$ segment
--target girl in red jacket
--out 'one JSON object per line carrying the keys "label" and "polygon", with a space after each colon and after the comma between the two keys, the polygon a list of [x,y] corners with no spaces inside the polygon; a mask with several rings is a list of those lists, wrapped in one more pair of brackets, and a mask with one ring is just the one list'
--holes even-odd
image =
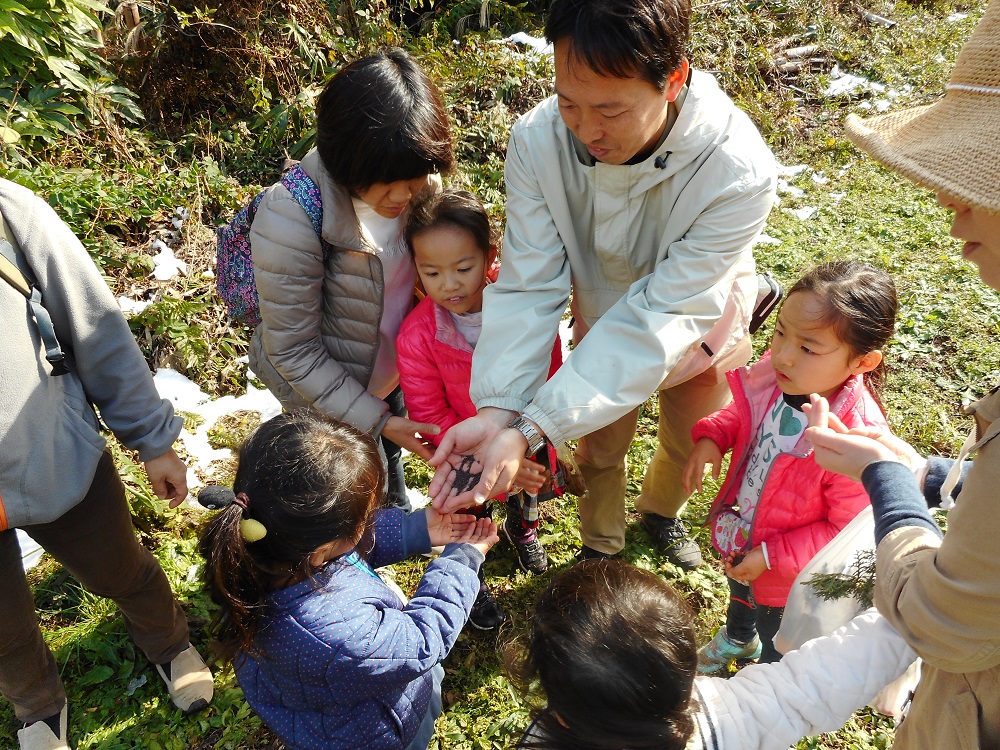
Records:
{"label": "girl in red jacket", "polygon": [[729,406],[699,421],[691,431],[695,445],[682,476],[686,492],[701,487],[706,464],[717,479],[724,453],[733,450],[729,471],[709,514],[713,544],[724,560],[731,596],[726,623],[699,653],[699,671],[714,674],[738,659],[780,660],[773,643],[794,578],[807,562],[870,501],[860,483],[819,467],[803,434],[808,421],[801,408],[812,392],[824,395],[846,426],[889,429],[875,392],[882,378],[882,348],[893,334],[897,304],[894,282],[885,272],[857,262],[843,261],[823,264],[810,271],[792,287],[779,313],[770,348],[757,364],[727,373],[735,400]]}
{"label": "girl in red jacket", "polygon": [[[438,425],[440,433],[423,436],[436,445],[450,427],[477,413],[469,395],[473,352],[481,331],[483,288],[497,277],[496,251],[486,210],[478,199],[468,191],[444,190],[413,206],[405,232],[426,296],[406,318],[397,339],[397,362],[404,399],[411,420]],[[503,532],[514,546],[522,569],[537,574],[547,570],[547,555],[537,536],[537,495],[549,471],[540,463],[526,462],[514,483],[526,491],[509,494]],[[469,621],[477,628],[487,630],[498,626],[507,618],[483,582]],[[557,341],[552,354],[550,375],[561,365],[561,351]],[[545,450],[547,463],[554,465]]]}

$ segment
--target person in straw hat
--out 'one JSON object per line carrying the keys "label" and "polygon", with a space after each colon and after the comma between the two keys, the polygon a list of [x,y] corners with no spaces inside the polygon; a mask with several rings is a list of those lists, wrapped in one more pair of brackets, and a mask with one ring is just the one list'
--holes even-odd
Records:
{"label": "person in straw hat", "polygon": [[[975,418],[975,428],[954,463],[934,458],[924,462],[907,443],[886,435],[877,439],[846,429],[828,414],[826,402],[813,395],[808,435],[814,445],[816,460],[825,467],[860,479],[870,495],[876,519],[876,606],[925,662],[909,713],[896,732],[895,748],[1000,748],[1000,556],[996,553],[1000,532],[1000,508],[996,489],[1000,482],[1000,390],[995,388],[988,396],[964,409]],[[966,241],[961,255],[975,264],[984,283],[1000,290],[1000,154],[996,142],[1000,132],[1000,1],[989,4],[980,23],[960,53],[944,98],[934,104],[865,120],[852,116],[846,121],[847,137],[882,164],[935,191],[941,205],[954,211],[951,234]],[[951,505],[952,490],[961,486],[944,538],[930,517],[921,487],[930,488],[943,473],[948,473],[941,490],[942,508]],[[970,469],[964,458],[975,451],[976,458]]]}

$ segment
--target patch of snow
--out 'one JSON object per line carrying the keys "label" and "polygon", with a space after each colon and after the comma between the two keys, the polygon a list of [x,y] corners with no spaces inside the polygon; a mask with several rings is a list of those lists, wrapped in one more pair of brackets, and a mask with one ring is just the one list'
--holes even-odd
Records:
{"label": "patch of snow", "polygon": [[160,240],[156,240],[152,245],[150,249],[159,250],[158,254],[153,258],[154,266],[153,276],[160,281],[166,281],[176,276],[178,272],[185,272],[187,267],[187,263],[176,258],[172,249]]}
{"label": "patch of snow", "polygon": [[778,245],[782,244],[780,240],[764,233],[762,233],[753,241],[752,246],[761,245]]}
{"label": "patch of snow", "polygon": [[[256,388],[249,383],[246,394],[237,397],[227,396],[213,400],[196,384],[185,376],[169,368],[161,368],[154,376],[154,383],[160,396],[170,401],[177,410],[199,415],[204,419],[193,432],[184,427],[179,438],[188,454],[188,483],[193,496],[195,487],[201,487],[201,481],[197,478],[196,469],[207,470],[213,461],[228,459],[233,455],[230,449],[214,449],[209,443],[208,432],[221,417],[240,411],[251,411],[259,413],[263,422],[281,413],[281,405],[268,390]],[[189,499],[189,506],[201,508],[193,502]]]}
{"label": "patch of snow", "polygon": [[119,306],[126,317],[139,314],[145,310],[152,302],[144,300],[134,300],[125,296],[118,296],[117,301]]}
{"label": "patch of snow", "polygon": [[803,189],[792,185],[786,180],[779,177],[777,184],[777,191],[780,193],[788,194],[794,197],[799,198],[804,197],[805,193]]}
{"label": "patch of snow", "polygon": [[500,41],[507,42],[512,42],[525,45],[539,55],[553,56],[553,45],[543,38],[535,37],[524,32],[518,32]]}
{"label": "patch of snow", "polygon": [[154,375],[154,384],[161,398],[169,400],[174,406],[175,410],[194,412],[201,404],[211,399],[198,385],[182,374],[170,368],[161,368]]}
{"label": "patch of snow", "polygon": [[831,97],[846,95],[852,95],[865,92],[881,93],[886,89],[885,85],[863,77],[841,71],[839,65],[835,65],[829,75],[831,81],[824,92],[824,96]]}
{"label": "patch of snow", "polygon": [[413,488],[407,487],[406,492],[407,497],[410,502],[413,509],[417,509],[425,507],[430,504],[430,498],[419,490]]}
{"label": "patch of snow", "polygon": [[950,23],[956,23],[962,21],[968,17],[968,13],[956,12],[948,16],[946,20]]}
{"label": "patch of snow", "polygon": [[830,198],[835,202],[839,203],[842,199],[846,197],[847,194],[843,192],[834,192],[829,194]]}
{"label": "patch of snow", "polygon": [[812,168],[805,164],[791,165],[783,165],[779,163],[778,166],[778,175],[781,177],[794,177]]}
{"label": "patch of snow", "polygon": [[134,694],[134,692],[147,683],[147,679],[144,673],[137,678],[133,678],[128,684],[126,692],[128,696]]}
{"label": "patch of snow", "polygon": [[573,337],[572,332],[572,328],[570,324],[570,319],[564,319],[559,322],[558,333],[560,339],[563,359],[565,360],[569,355],[571,350],[570,346]]}
{"label": "patch of snow", "polygon": [[818,211],[817,207],[809,206],[805,206],[798,209],[785,209],[791,214],[795,216],[801,221],[805,221],[815,216]]}
{"label": "patch of snow", "polygon": [[16,538],[20,547],[22,559],[22,566],[25,571],[29,570],[38,564],[43,552],[42,548],[30,537],[20,529],[15,529]]}
{"label": "patch of snow", "polygon": [[815,184],[819,185],[823,185],[829,182],[829,178],[819,172],[814,172],[812,175],[812,179]]}

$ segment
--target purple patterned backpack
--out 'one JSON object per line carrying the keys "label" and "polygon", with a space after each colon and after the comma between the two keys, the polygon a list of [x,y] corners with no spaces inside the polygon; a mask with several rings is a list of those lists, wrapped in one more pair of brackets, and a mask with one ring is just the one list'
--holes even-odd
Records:
{"label": "purple patterned backpack", "polygon": [[[254,277],[250,241],[250,229],[257,210],[268,188],[257,195],[248,205],[241,209],[229,224],[219,227],[217,234],[217,290],[226,305],[229,317],[239,324],[255,327],[261,323],[258,296]],[[323,245],[324,255],[330,251],[328,243],[322,239],[322,206],[319,188],[300,166],[296,165],[284,173],[280,181],[306,213]]]}

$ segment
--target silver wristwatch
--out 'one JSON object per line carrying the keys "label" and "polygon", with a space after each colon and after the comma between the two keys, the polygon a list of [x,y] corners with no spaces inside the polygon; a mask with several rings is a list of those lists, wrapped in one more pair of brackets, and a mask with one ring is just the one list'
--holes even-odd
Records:
{"label": "silver wristwatch", "polygon": [[524,419],[523,415],[518,415],[508,426],[519,431],[527,439],[528,447],[526,455],[530,456],[536,453],[546,444],[547,440],[545,436],[530,422]]}

